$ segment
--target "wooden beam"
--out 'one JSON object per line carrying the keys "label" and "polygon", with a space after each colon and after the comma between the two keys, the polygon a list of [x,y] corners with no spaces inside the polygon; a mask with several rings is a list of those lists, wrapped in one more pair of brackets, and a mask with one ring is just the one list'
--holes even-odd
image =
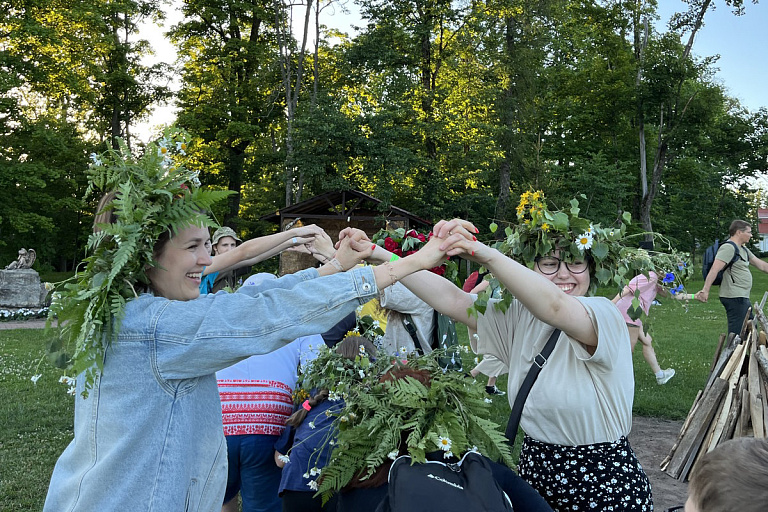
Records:
{"label": "wooden beam", "polygon": [[765,429],[762,393],[758,372],[758,363],[756,357],[751,357],[748,369],[748,388],[750,397],[750,413],[754,437],[759,438],[765,437]]}
{"label": "wooden beam", "polygon": [[664,470],[664,472],[676,479],[685,479],[692,463],[707,432],[720,403],[727,390],[728,385],[726,381],[716,377],[712,384],[704,393],[693,415],[689,426],[673,456]]}
{"label": "wooden beam", "polygon": [[710,374],[714,371],[716,364],[717,366],[718,359],[721,353],[727,333],[721,333],[719,339],[713,358],[712,363],[710,369]]}

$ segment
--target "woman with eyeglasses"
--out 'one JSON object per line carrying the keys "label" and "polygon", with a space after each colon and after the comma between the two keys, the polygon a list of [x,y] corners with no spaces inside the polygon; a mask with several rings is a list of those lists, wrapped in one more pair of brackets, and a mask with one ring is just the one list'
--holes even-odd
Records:
{"label": "woman with eyeglasses", "polygon": [[[621,315],[611,301],[603,297],[587,297],[595,268],[590,250],[570,245],[577,238],[567,231],[558,239],[550,252],[532,258],[532,269],[477,241],[475,226],[466,221],[456,220],[438,222],[432,232],[444,241],[440,248],[450,256],[460,256],[480,264],[492,273],[514,297],[507,309],[496,308],[490,299],[484,313],[469,314],[477,296],[465,292],[440,276],[419,272],[403,279],[402,283],[438,311],[466,324],[472,337],[477,331],[479,352],[492,355],[508,366],[508,399],[511,407],[522,382],[555,329],[562,331],[525,403],[520,423],[525,434],[519,463],[519,472],[545,499],[554,510],[653,510],[650,483],[627,440],[631,425],[634,384],[633,368],[627,329]],[[390,261],[391,254],[377,246],[371,259],[380,262]],[[342,235],[360,239],[361,234],[348,231]]]}

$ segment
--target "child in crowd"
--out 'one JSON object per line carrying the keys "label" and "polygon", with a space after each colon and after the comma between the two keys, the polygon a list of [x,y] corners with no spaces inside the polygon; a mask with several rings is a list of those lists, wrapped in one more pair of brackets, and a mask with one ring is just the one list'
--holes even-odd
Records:
{"label": "child in crowd", "polygon": [[[469,372],[472,378],[476,378],[481,373],[488,376],[488,380],[485,388],[487,394],[502,396],[506,393],[498,389],[496,385],[497,377],[507,372],[505,365],[492,355],[484,355],[482,360]],[[490,281],[484,280],[482,275],[476,270],[468,277],[463,286],[463,290],[468,293],[474,294],[478,294],[483,291],[490,285]],[[473,352],[477,353],[477,339],[474,335],[469,342]]]}
{"label": "child in crowd", "polygon": [[657,274],[651,270],[648,275],[640,274],[632,279],[611,301],[618,307],[629,330],[632,352],[639,340],[642,344],[643,356],[651,368],[656,378],[657,384],[662,385],[667,383],[675,374],[673,367],[662,370],[657,360],[656,354],[652,344],[652,337],[644,331],[642,322],[639,318],[633,319],[628,314],[637,292],[641,310],[647,315],[658,294],[664,296],[671,296],[679,301],[685,298],[684,294],[670,295],[666,288],[660,285]]}
{"label": "child in crowd", "polygon": [[[274,455],[277,466],[283,468],[279,489],[283,502],[282,511],[287,512],[309,512],[325,510],[332,510],[334,506],[332,500],[323,507],[321,497],[315,497],[315,492],[312,488],[317,470],[322,470],[328,462],[333,447],[328,444],[328,433],[338,413],[344,409],[344,400],[328,401],[329,392],[327,389],[314,390],[312,396],[304,402],[288,420],[288,427],[276,445]],[[372,358],[375,353],[375,347],[368,339],[358,336],[348,336],[335,347],[336,352],[352,361],[363,350]]]}

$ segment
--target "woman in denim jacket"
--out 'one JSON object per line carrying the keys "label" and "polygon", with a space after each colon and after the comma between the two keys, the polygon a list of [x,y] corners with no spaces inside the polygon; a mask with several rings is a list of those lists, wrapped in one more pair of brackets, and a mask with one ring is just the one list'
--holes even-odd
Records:
{"label": "woman in denim jacket", "polygon": [[152,268],[148,268],[149,290],[126,304],[122,324],[103,352],[103,368],[99,370],[85,398],[80,398],[85,390],[83,375],[78,378],[75,405],[74,439],[59,458],[53,472],[44,510],[52,512],[110,510],[153,511],[219,511],[227,479],[227,453],[215,372],[249,356],[270,352],[301,336],[325,331],[357,307],[378,295],[380,289],[409,274],[436,266],[446,256],[438,249],[439,240],[418,253],[386,265],[350,269],[372,253],[372,246],[358,252],[346,241],[340,243],[334,259],[318,269],[311,268],[255,287],[243,287],[233,294],[198,295],[202,269],[211,263],[208,228],[194,225],[163,237],[155,243]]}

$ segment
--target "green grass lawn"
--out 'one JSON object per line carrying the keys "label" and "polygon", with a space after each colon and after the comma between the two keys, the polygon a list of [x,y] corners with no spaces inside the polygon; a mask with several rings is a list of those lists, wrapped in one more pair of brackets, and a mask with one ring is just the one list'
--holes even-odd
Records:
{"label": "green grass lawn", "polygon": [[[61,372],[44,361],[40,363],[45,347],[42,330],[0,330],[0,511],[41,510],[50,477],[56,458],[72,438],[73,405],[75,398],[66,394],[66,385],[57,383]],[[706,305],[692,300],[687,308],[677,301],[662,298],[662,304],[651,308],[650,319],[646,320],[662,368],[674,367],[678,374],[664,386],[658,386],[638,346],[635,351],[634,358],[636,382],[634,414],[672,419],[684,419],[695,397],[706,381],[720,333],[726,330],[725,311],[718,301],[716,287]],[[757,303],[768,288],[768,275],[753,270],[754,279],[752,301]],[[494,397],[492,414],[498,423],[504,426],[509,413],[506,397]],[[689,283],[688,290],[694,292],[701,288],[702,281]],[[474,365],[474,355],[468,354],[465,358],[467,370]],[[466,329],[459,328],[459,334],[463,343],[467,343]],[[35,385],[29,379],[36,374],[43,374]],[[497,385],[506,390],[506,379],[501,377]],[[600,290],[601,295],[612,296],[612,290]],[[485,385],[485,377],[480,375],[478,381]]]}

